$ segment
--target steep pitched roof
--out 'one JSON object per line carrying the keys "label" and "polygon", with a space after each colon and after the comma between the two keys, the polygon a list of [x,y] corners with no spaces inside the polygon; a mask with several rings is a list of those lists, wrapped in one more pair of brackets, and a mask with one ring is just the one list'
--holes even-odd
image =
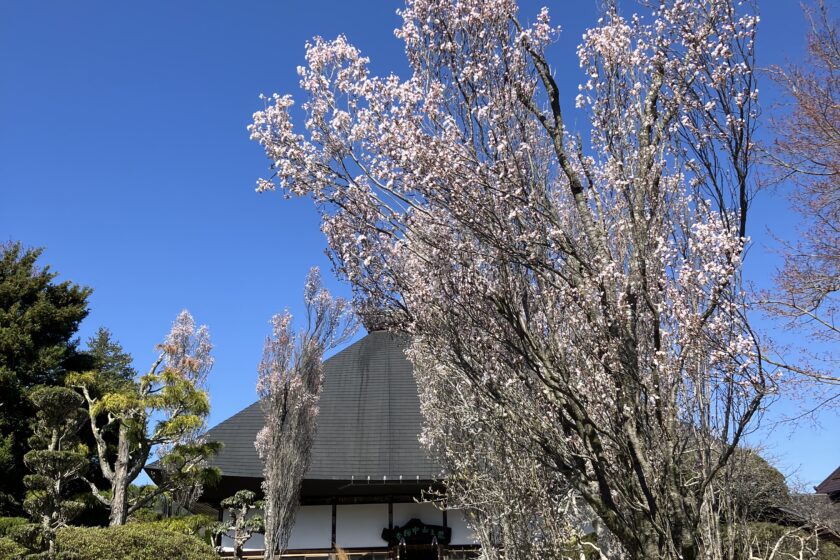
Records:
{"label": "steep pitched roof", "polygon": [[815,487],[816,492],[820,494],[834,494],[840,492],[840,467],[839,467],[821,483]]}
{"label": "steep pitched roof", "polygon": [[[362,480],[382,481],[385,476],[389,482],[399,480],[436,480],[441,469],[430,460],[418,440],[421,424],[418,393],[410,362],[405,358],[406,339],[379,331],[371,333],[327,360],[324,365],[325,378],[320,400],[317,433],[313,448],[311,464],[305,480]],[[211,461],[227,477],[262,478],[262,466],[254,446],[256,435],[263,425],[263,416],[258,401],[208,431],[207,440],[223,442],[223,450]]]}

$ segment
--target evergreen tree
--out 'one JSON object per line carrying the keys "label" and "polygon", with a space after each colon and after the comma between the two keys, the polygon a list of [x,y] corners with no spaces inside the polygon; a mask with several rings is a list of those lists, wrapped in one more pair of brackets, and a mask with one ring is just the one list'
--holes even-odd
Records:
{"label": "evergreen tree", "polygon": [[[243,552],[242,548],[249,539],[256,533],[261,533],[265,530],[262,516],[255,514],[256,510],[263,507],[263,501],[256,501],[256,494],[248,490],[239,490],[234,495],[221,501],[221,507],[230,514],[227,519],[216,524],[212,530],[215,538],[221,541],[222,536],[228,536],[233,540],[234,546],[233,557],[237,560],[243,559]],[[220,541],[216,551],[221,552],[221,543]]]}
{"label": "evergreen tree", "polygon": [[[149,503],[160,494],[215,481],[218,477],[218,470],[207,465],[206,458],[218,450],[219,444],[201,439],[209,411],[209,400],[205,387],[206,377],[212,367],[211,346],[206,327],[197,328],[189,312],[183,311],[178,317],[165,341],[159,347],[161,354],[145,375],[124,384],[114,382],[117,378],[107,371],[95,370],[68,376],[67,384],[80,390],[84,396],[92,434],[96,443],[98,469],[110,492],[104,492],[94,479],[86,479],[95,497],[110,510],[110,525],[123,525],[130,514]],[[157,486],[136,497],[129,496],[129,487],[140,473],[156,448],[164,475]],[[113,358],[102,363],[125,364],[124,360],[116,359],[118,346],[100,345],[111,349],[107,355]],[[109,444],[106,434],[115,434],[116,446]]]}
{"label": "evergreen tree", "polygon": [[56,531],[66,525],[84,509],[84,502],[67,498],[68,484],[82,475],[89,463],[86,449],[79,441],[77,434],[85,422],[85,416],[80,407],[84,402],[82,396],[70,388],[53,386],[35,388],[30,395],[30,399],[37,409],[36,426],[29,443],[33,449],[25,454],[24,461],[33,473],[24,477],[25,485],[29,490],[24,501],[24,508],[40,526],[41,533],[50,558],[55,558]]}
{"label": "evergreen tree", "polygon": [[87,349],[85,353],[86,360],[89,362],[84,370],[93,370],[97,372],[97,378],[99,385],[98,389],[103,393],[126,388],[132,383],[138,373],[132,365],[133,359],[112,336],[108,329],[101,327],[96,333],[87,340]]}
{"label": "evergreen tree", "polygon": [[23,478],[27,471],[23,461],[28,439],[32,435],[30,420],[36,413],[27,395],[37,385],[61,385],[66,371],[73,367],[73,361],[79,357],[74,336],[80,323],[88,314],[88,299],[92,289],[67,281],[59,283],[54,282],[57,275],[48,266],[40,267],[37,262],[42,253],[42,249],[26,249],[19,241],[0,245],[0,435],[0,515],[17,514],[21,513],[20,504],[24,494]]}
{"label": "evergreen tree", "polygon": [[[78,371],[86,371],[95,372],[95,381],[89,388],[92,395],[100,399],[103,395],[132,389],[137,372],[132,365],[133,359],[113,337],[110,331],[103,327],[86,341],[86,348],[80,357]],[[100,525],[108,523],[109,509],[92,495],[88,495],[87,509],[76,519],[76,523],[82,525]],[[107,429],[108,419],[106,414],[100,414],[96,419],[97,426],[102,428],[101,433],[105,446],[105,452],[110,461],[114,459],[118,445],[118,431],[113,425]],[[99,460],[98,445],[92,430],[85,428],[80,435],[84,444],[88,447],[90,463],[97,466]],[[99,469],[94,467],[88,470],[85,478],[99,488],[108,487],[108,482],[102,475]],[[78,490],[89,490],[88,485],[83,483]]]}

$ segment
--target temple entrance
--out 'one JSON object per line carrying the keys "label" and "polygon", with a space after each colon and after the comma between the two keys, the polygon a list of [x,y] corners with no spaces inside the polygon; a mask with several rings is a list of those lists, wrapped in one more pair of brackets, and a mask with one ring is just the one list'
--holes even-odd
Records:
{"label": "temple entrance", "polygon": [[451,537],[451,529],[445,526],[429,525],[416,518],[412,518],[404,525],[383,529],[382,538],[389,543],[389,556],[391,560],[442,560],[442,548],[449,544]]}
{"label": "temple entrance", "polygon": [[404,545],[391,548],[390,556],[395,560],[440,560],[442,557],[438,545]]}

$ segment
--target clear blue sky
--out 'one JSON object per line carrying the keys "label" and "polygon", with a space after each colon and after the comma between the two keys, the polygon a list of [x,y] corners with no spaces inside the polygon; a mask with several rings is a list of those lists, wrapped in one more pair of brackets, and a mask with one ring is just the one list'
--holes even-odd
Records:
{"label": "clear blue sky", "polygon": [[[109,327],[142,369],[153,359],[155,347],[180,309],[187,308],[212,330],[217,362],[210,381],[213,425],[254,401],[255,370],[270,316],[286,307],[299,312],[302,283],[309,266],[320,265],[333,291],[348,293],[331,275],[316,214],[307,201],[284,201],[278,196],[254,194],[254,180],[265,172],[268,163],[245,129],[262,93],[297,92],[296,66],[303,63],[304,42],[315,34],[330,38],[342,32],[370,58],[374,72],[406,74],[401,45],[393,36],[400,2],[298,0],[241,2],[193,0],[143,2],[3,0],[0,11],[0,240],[17,239],[28,245],[47,247],[43,260],[67,279],[94,287],[89,318],[82,325],[83,340],[100,326]],[[775,430],[767,439],[779,467],[813,485],[840,463],[840,421],[833,415],[822,417],[822,426]],[[797,1],[763,0],[758,53],[762,67],[803,57],[805,25]],[[564,31],[552,57],[570,107],[581,77],[574,51],[584,29],[596,20],[599,0],[545,1]],[[776,265],[766,227],[789,236],[791,215],[782,196],[767,194],[757,204],[751,234],[756,243],[748,260],[750,278],[765,283]],[[524,19],[536,14],[541,2],[522,2]],[[773,94],[767,80],[761,85],[765,103]]]}

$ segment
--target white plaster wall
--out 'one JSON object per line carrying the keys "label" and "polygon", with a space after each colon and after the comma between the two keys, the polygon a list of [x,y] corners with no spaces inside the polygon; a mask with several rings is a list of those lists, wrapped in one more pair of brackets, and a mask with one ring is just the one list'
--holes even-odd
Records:
{"label": "white plaster wall", "polygon": [[378,547],[387,545],[386,541],[382,540],[381,535],[383,529],[388,527],[388,504],[359,504],[355,505],[338,505],[336,513],[336,543],[343,548],[362,547]]}
{"label": "white plaster wall", "polygon": [[[294,526],[291,533],[289,544],[289,549],[331,548],[331,525],[332,521],[330,504],[325,506],[303,506],[299,508]],[[262,534],[256,534],[244,544],[243,550],[264,550],[264,538]],[[233,550],[233,539],[227,536],[222,536],[222,545],[225,550]],[[262,516],[262,510],[254,510],[249,516],[258,512]],[[229,512],[225,511],[225,520],[229,519]],[[387,526],[387,509],[386,511],[385,526]]]}
{"label": "white plaster wall", "polygon": [[[337,544],[345,548],[386,546],[386,542],[381,539],[381,531],[388,526],[388,504],[383,504],[337,505],[336,530]],[[331,548],[331,527],[332,521],[330,504],[320,506],[303,506],[299,509],[289,542],[289,550]],[[394,503],[393,508],[393,521],[395,526],[402,526],[414,517],[427,524],[434,525],[443,525],[442,512],[432,504],[424,503]],[[463,512],[459,510],[447,510],[447,524],[452,530],[451,545],[465,545],[478,544],[475,536],[468,526]],[[263,534],[253,536],[243,547],[247,550],[262,550],[264,546]],[[227,550],[232,550],[233,542],[230,537],[222,536],[222,545]],[[229,519],[229,514],[225,511],[225,519]]]}
{"label": "white plaster wall", "polygon": [[289,549],[331,548],[332,516],[331,505],[320,505],[318,506],[303,506],[299,508],[294,526],[292,530],[289,542]]}
{"label": "white plaster wall", "polygon": [[456,545],[467,545],[478,544],[476,537],[468,525],[466,519],[464,512],[460,510],[447,510],[447,525],[452,529],[451,538],[451,544]]}
{"label": "white plaster wall", "polygon": [[[243,547],[243,550],[264,550],[264,536],[261,534],[256,534],[247,541]],[[232,543],[230,544],[231,548],[232,548]]]}
{"label": "white plaster wall", "polygon": [[430,503],[395,503],[393,506],[393,520],[394,526],[401,526],[408,522],[412,518],[420,519],[423,523],[430,525],[443,525],[442,511]]}

